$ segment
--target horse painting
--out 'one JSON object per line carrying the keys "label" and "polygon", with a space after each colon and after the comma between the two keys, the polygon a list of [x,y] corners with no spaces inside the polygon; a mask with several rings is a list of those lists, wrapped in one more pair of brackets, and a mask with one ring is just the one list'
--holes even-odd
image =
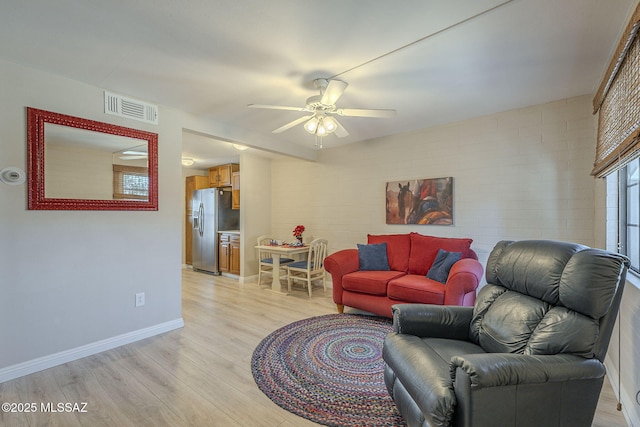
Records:
{"label": "horse painting", "polygon": [[386,190],[386,224],[412,224],[453,225],[453,177],[426,179],[387,183]]}
{"label": "horse painting", "polygon": [[408,220],[413,211],[414,207],[414,197],[412,191],[411,192],[409,181],[406,185],[398,184],[399,190],[397,198],[398,200],[398,215],[405,224],[409,223]]}

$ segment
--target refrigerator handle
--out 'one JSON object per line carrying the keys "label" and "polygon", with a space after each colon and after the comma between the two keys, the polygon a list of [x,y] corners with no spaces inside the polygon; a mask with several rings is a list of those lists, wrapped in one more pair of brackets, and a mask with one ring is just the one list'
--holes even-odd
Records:
{"label": "refrigerator handle", "polygon": [[199,232],[200,236],[203,236],[204,232],[204,225],[205,227],[204,220],[204,206],[201,202],[199,208]]}

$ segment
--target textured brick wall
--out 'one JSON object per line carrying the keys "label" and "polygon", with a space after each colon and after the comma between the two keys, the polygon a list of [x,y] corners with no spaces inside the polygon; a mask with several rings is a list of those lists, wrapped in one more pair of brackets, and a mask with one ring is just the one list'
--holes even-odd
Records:
{"label": "textured brick wall", "polygon": [[[482,261],[498,240],[537,238],[567,240],[590,245],[594,245],[594,179],[589,174],[592,167],[596,134],[596,118],[591,113],[591,95],[500,113],[437,127],[321,151],[317,163],[295,160],[277,160],[272,164],[272,232],[286,239],[291,238],[291,231],[296,224],[303,223],[308,229],[307,234],[329,239],[330,252],[365,242],[367,233],[399,233],[411,231],[440,236],[471,237]],[[454,226],[385,225],[385,182],[444,176],[454,176]]]}

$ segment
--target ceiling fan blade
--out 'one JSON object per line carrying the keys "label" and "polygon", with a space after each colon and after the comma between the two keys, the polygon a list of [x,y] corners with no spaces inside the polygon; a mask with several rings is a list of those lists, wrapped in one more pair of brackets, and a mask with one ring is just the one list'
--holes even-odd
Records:
{"label": "ceiling fan blade", "polygon": [[334,105],[341,96],[347,87],[348,83],[338,80],[329,80],[328,84],[324,92],[320,101],[322,104],[329,105]]}
{"label": "ceiling fan blade", "polygon": [[392,117],[397,115],[396,110],[390,109],[356,109],[343,108],[335,110],[335,114],[342,116],[364,117],[387,118]]}
{"label": "ceiling fan blade", "polygon": [[293,127],[313,117],[314,117],[314,115],[310,115],[308,116],[304,116],[299,118],[284,125],[279,128],[271,132],[273,133],[280,133]]}
{"label": "ceiling fan blade", "polygon": [[300,111],[309,111],[304,107],[299,107],[279,106],[275,105],[253,104],[248,104],[249,109],[250,108],[271,109],[281,110]]}
{"label": "ceiling fan blade", "polygon": [[335,120],[335,121],[337,125],[336,129],[334,132],[336,136],[341,138],[345,137],[349,135],[348,131],[343,127],[339,121]]}

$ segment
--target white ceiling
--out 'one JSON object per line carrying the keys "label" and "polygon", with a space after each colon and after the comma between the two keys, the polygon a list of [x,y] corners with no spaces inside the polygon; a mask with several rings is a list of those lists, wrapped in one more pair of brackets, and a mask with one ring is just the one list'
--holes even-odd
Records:
{"label": "white ceiling", "polygon": [[[336,77],[350,84],[337,105],[346,108],[396,108],[398,117],[387,119],[340,117],[340,121],[350,134],[347,138],[325,137],[326,148],[512,109],[595,92],[636,0],[401,0],[329,0],[319,1],[283,0],[189,0],[88,1],[84,0],[1,0],[0,5],[0,58],[51,72],[149,102],[170,106],[221,124],[220,139],[227,128],[244,129],[252,138],[244,144],[267,147],[271,140],[287,146],[313,147],[314,139],[299,126],[277,135],[270,132],[304,113],[246,108],[249,103],[303,106],[306,98],[317,93],[312,84],[314,78]],[[188,131],[183,146],[187,153],[212,148]]]}

